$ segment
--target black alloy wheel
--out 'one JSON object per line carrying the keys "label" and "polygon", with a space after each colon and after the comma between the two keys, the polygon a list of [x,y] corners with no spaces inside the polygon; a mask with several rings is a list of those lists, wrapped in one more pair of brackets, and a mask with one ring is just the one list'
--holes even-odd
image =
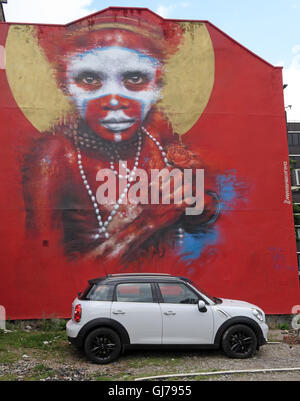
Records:
{"label": "black alloy wheel", "polygon": [[253,356],[257,348],[257,339],[256,335],[253,330],[249,327],[241,324],[237,324],[228,328],[225,332],[223,336],[222,343],[222,348],[226,355],[232,358],[237,358],[244,359]]}
{"label": "black alloy wheel", "polygon": [[87,337],[84,344],[84,350],[87,357],[94,362],[100,364],[107,364],[117,359],[120,354],[121,350],[121,342],[119,337],[117,333],[111,329],[107,328],[99,328],[91,332]]}

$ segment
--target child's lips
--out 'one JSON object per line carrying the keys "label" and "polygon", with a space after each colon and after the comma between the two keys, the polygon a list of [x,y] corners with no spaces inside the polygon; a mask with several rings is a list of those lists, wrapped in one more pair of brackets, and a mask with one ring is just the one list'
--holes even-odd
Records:
{"label": "child's lips", "polygon": [[117,132],[125,130],[131,127],[135,122],[135,120],[133,119],[123,119],[119,120],[110,118],[111,119],[104,119],[99,121],[102,126],[107,129],[114,132]]}

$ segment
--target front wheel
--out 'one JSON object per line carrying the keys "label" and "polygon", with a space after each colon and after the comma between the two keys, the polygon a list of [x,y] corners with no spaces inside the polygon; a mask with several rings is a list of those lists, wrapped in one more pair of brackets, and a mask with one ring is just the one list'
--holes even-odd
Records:
{"label": "front wheel", "polygon": [[117,359],[120,354],[121,350],[121,343],[120,338],[116,332],[109,328],[99,328],[89,333],[84,343],[84,350],[87,357],[94,362],[100,364],[107,364]]}
{"label": "front wheel", "polygon": [[241,324],[237,324],[228,328],[225,332],[222,339],[222,348],[226,355],[232,358],[238,358],[243,359],[248,358],[253,356],[256,350],[257,346],[257,339],[256,335],[253,330],[249,327]]}

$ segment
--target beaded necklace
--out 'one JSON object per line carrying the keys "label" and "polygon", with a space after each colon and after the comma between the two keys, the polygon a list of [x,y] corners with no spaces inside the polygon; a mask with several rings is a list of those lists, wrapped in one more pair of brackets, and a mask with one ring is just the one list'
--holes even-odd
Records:
{"label": "beaded necklace", "polygon": [[[136,144],[136,152],[134,160],[134,164],[132,170],[128,169],[124,163],[122,167],[126,168],[126,175],[121,175],[114,167],[114,161],[120,161],[120,155],[118,150],[109,145],[104,145],[101,139],[91,139],[88,134],[84,133],[81,137],[77,133],[77,125],[75,129],[72,134],[76,148],[77,154],[77,163],[83,184],[90,198],[97,219],[98,231],[94,238],[96,240],[103,236],[104,240],[109,238],[108,227],[113,218],[117,213],[119,208],[129,189],[136,173],[139,164],[142,145],[142,134],[144,134],[152,140],[160,152],[163,160],[166,167],[170,166],[166,153],[158,140],[151,135],[144,127],[141,127],[141,131],[138,132],[138,138]],[[120,179],[124,178],[128,179],[128,183],[120,195],[117,201],[105,222],[103,221],[95,195],[88,182],[82,161],[81,147],[84,147],[96,150],[100,150],[106,152],[110,159],[110,168]]]}

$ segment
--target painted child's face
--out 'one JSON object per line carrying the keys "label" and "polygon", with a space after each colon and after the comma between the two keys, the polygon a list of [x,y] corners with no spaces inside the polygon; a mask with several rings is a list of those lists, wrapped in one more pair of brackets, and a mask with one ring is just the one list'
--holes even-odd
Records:
{"label": "painted child's face", "polygon": [[160,69],[160,65],[157,59],[148,56],[138,51],[122,47],[113,46],[109,47],[99,48],[76,54],[69,59],[67,67],[67,89],[82,117],[93,131],[103,139],[117,142],[130,139],[139,129],[152,106],[160,97],[160,90],[157,82]]}

